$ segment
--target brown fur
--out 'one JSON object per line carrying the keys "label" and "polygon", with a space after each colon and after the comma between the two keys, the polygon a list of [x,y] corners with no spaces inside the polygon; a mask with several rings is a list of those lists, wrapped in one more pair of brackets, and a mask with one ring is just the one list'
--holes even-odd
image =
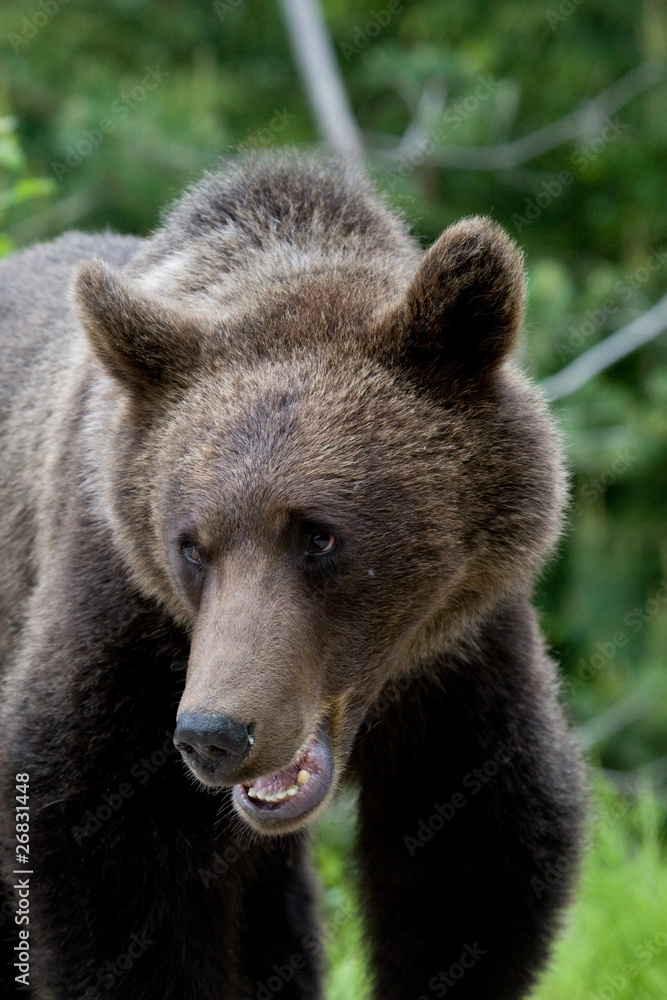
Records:
{"label": "brown fur", "polygon": [[[4,262],[0,280],[11,347],[1,381],[3,407],[2,540],[7,569],[2,594],[5,685],[3,724],[6,774],[29,768],[39,777],[38,800],[61,802],[59,817],[34,835],[48,857],[78,809],[123,768],[111,762],[114,749],[174,726],[173,684],[158,680],[167,660],[189,661],[179,711],[206,709],[253,722],[254,747],[232,778],[240,783],[286,768],[324,715],[330,720],[337,779],[347,771],[388,791],[406,760],[413,785],[392,842],[378,825],[385,806],[368,787],[361,846],[379,998],[413,998],[446,959],[431,888],[448,862],[445,849],[410,864],[401,843],[410,826],[468,763],[505,737],[517,748],[506,780],[484,794],[457,829],[493,821],[496,873],[526,846],[523,875],[511,860],[502,893],[508,913],[494,930],[470,879],[470,903],[461,903],[461,934],[484,928],[493,956],[460,984],[461,999],[486,996],[493,981],[503,997],[522,997],[546,952],[554,917],[567,895],[567,876],[538,905],[521,881],[535,876],[546,856],[575,858],[579,810],[577,766],[556,701],[553,675],[525,597],[558,534],[564,490],[557,438],[540,397],[511,360],[522,319],[524,288],[521,254],[498,226],[479,217],[449,228],[425,255],[353,169],[262,157],[208,178],[182,200],[150,241],[73,234]],[[194,931],[183,930],[183,964],[170,959],[175,998],[239,998],[283,950],[268,931],[262,960],[240,939],[252,922],[248,915],[205,931],[194,977]],[[65,983],[75,958],[57,922],[78,928],[77,918],[59,906],[45,877],[36,899],[36,998]],[[94,930],[91,947],[78,955],[85,985],[123,932],[108,933],[90,893],[122,860],[132,848],[115,830],[96,859],[77,860],[83,915]],[[390,917],[396,901],[375,870],[374,851],[384,851],[422,895],[404,915],[423,937],[402,973],[387,973],[386,942],[406,956]],[[226,905],[212,924],[251,905],[257,874],[277,850],[295,850],[297,822],[283,826],[283,847],[260,840],[229,879]],[[309,522],[331,525],[339,543],[325,569],[304,566],[300,533]],[[178,897],[181,874],[141,907],[154,934],[178,941],[178,929],[159,922]],[[414,676],[398,706],[369,731],[363,723],[388,683]],[[134,973],[116,985],[116,997],[166,997],[158,975],[135,982]],[[174,774],[166,794],[194,815],[206,798]],[[453,734],[464,717],[455,764],[437,763],[437,735],[446,724]],[[132,814],[142,837],[172,802],[146,802]],[[194,541],[206,560],[203,582],[193,577],[182,557],[183,540]],[[318,996],[311,965],[282,994],[295,999]],[[137,655],[126,647],[124,629],[154,666],[131,668],[140,692],[120,687]],[[212,850],[215,832],[204,817],[192,836],[194,854]],[[518,811],[503,834],[496,799],[503,789]],[[194,894],[178,919],[195,927],[197,902]],[[83,738],[99,765],[96,778],[80,755]],[[72,265],[83,257],[76,271],[71,309],[64,295]],[[433,766],[441,788],[420,783]],[[161,822],[177,828],[180,815],[172,811]],[[425,758],[409,747],[423,738]],[[213,956],[220,940],[226,961]]]}

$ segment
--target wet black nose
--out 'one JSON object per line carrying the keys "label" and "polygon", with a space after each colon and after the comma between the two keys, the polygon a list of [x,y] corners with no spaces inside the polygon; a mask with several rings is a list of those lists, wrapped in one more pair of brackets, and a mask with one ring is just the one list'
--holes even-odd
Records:
{"label": "wet black nose", "polygon": [[221,713],[202,711],[185,711],[178,717],[174,738],[175,745],[186,758],[210,767],[229,757],[237,765],[248,755],[251,744],[251,726],[236,721]]}

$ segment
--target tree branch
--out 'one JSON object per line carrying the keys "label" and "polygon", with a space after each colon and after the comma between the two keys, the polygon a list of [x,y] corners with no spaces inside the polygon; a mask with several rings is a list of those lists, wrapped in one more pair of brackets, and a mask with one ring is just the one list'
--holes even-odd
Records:
{"label": "tree branch", "polygon": [[[295,59],[321,135],[333,150],[358,157],[363,154],[363,142],[345,88],[329,33],[317,0],[279,0]],[[431,151],[422,158],[421,163],[470,169],[512,169],[569,141],[595,133],[607,117],[665,77],[666,69],[664,62],[647,61],[635,68],[596,97],[565,117],[511,142],[489,147],[448,147]],[[593,377],[667,328],[667,294],[651,310],[588,351],[542,384],[551,400],[568,395]],[[446,91],[438,82],[430,81],[421,98],[415,118],[396,148],[389,150],[375,150],[373,155],[403,164],[412,150],[422,151],[431,140],[427,131],[427,123],[443,110]]]}
{"label": "tree branch", "polygon": [[400,141],[397,152],[401,153],[401,158],[406,158],[414,149],[421,150],[429,139],[434,124],[444,113],[447,96],[447,89],[441,77],[432,77],[426,84],[421,93],[413,120],[404,133]]}
{"label": "tree branch", "polygon": [[280,0],[287,31],[295,60],[321,136],[332,150],[361,158],[363,147],[362,138],[353,113],[338,65],[332,41],[317,0]]}
{"label": "tree branch", "polygon": [[[665,77],[666,67],[663,61],[647,61],[636,67],[597,96],[566,116],[518,139],[498,145],[485,147],[465,146],[447,146],[426,151],[423,144],[420,151],[424,153],[421,164],[468,169],[494,170],[514,168],[570,141],[592,135],[600,129],[605,119]],[[404,140],[394,149],[374,149],[373,155],[386,161],[403,164],[407,161]]]}
{"label": "tree branch", "polygon": [[646,715],[653,703],[655,695],[646,690],[639,690],[605,710],[582,726],[577,731],[578,743],[582,749],[587,750],[609,738],[630,724]]}
{"label": "tree branch", "polygon": [[554,400],[562,398],[575,391],[592,378],[667,329],[667,293],[653,307],[636,319],[589,349],[554,375],[544,380],[542,386],[549,399]]}

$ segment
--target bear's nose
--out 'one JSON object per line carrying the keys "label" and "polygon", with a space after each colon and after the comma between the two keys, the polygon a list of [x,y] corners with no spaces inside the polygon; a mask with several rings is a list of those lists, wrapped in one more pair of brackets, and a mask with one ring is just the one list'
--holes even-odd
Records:
{"label": "bear's nose", "polygon": [[251,726],[237,721],[221,713],[195,710],[186,710],[178,717],[173,739],[176,746],[186,759],[194,759],[204,765],[215,765],[224,758],[232,757],[237,765],[248,755],[251,745]]}

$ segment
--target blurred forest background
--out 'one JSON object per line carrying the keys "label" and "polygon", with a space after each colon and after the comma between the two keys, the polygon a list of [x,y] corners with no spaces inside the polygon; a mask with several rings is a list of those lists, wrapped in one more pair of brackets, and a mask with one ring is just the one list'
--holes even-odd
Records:
{"label": "blurred forest background", "polygon": [[[523,362],[553,397],[565,437],[574,482],[568,529],[559,555],[538,585],[538,599],[549,640],[562,661],[567,699],[596,776],[598,804],[591,835],[594,848],[584,873],[581,896],[554,964],[536,995],[541,1000],[656,1000],[667,997],[667,865],[664,852],[664,809],[667,802],[667,529],[667,189],[667,7],[662,0],[357,0],[323,0],[326,25],[352,111],[346,142],[362,156],[391,203],[402,210],[426,244],[466,213],[491,213],[525,249],[530,291]],[[220,155],[234,155],[239,149],[322,145],[326,128],[314,115],[290,45],[281,3],[264,0],[3,0],[0,10],[0,252],[77,227],[147,233],[163,206]],[[330,998],[364,997],[362,956],[356,939],[347,799],[319,833],[318,852],[332,927]],[[576,367],[550,379],[580,356],[593,374]]]}

